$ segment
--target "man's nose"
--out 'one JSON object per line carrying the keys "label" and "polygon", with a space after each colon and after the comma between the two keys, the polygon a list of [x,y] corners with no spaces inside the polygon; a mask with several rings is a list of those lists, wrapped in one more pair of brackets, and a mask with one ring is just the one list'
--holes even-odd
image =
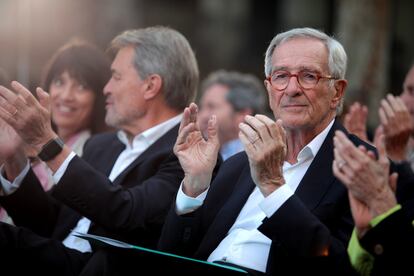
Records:
{"label": "man's nose", "polygon": [[298,81],[298,76],[296,75],[291,75],[288,82],[287,86],[284,91],[286,94],[290,95],[294,95],[302,92],[302,89]]}

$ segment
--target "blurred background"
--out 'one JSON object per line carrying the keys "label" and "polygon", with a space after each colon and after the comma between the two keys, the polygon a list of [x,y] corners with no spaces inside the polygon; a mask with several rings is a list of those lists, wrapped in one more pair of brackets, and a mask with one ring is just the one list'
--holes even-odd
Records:
{"label": "blurred background", "polygon": [[104,50],[114,36],[126,29],[144,27],[154,25],[167,25],[180,31],[188,38],[196,53],[200,67],[201,79],[216,69],[236,70],[257,75],[260,79],[264,79],[263,68],[264,53],[268,44],[276,33],[295,27],[307,26],[320,29],[337,38],[344,46],[349,56],[348,73],[349,86],[345,100],[348,104],[357,100],[369,105],[370,111],[369,124],[376,124],[379,100],[387,93],[399,94],[405,74],[414,60],[414,37],[411,30],[414,25],[414,2],[409,0],[221,0],[49,0],[0,0],[0,65],[8,74],[11,79],[17,79],[32,89],[39,84],[43,67],[50,56],[58,47],[74,37],[80,37],[96,44]]}

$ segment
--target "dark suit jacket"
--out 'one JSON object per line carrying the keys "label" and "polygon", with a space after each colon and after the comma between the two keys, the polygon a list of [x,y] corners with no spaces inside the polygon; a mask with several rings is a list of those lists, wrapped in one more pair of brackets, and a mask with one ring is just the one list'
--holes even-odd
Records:
{"label": "dark suit jacket", "polygon": [[[263,224],[259,227],[260,231],[272,240],[271,249],[267,266],[267,272],[272,273],[277,270],[278,260],[286,256],[313,256],[327,251],[329,246],[329,255],[343,254],[353,228],[353,223],[348,203],[347,190],[334,176],[332,171],[333,151],[333,135],[336,130],[346,131],[336,120],[320,149],[298,187],[294,195],[290,198],[269,218],[264,219]],[[255,186],[250,176],[248,160],[245,153],[241,153],[224,162],[213,182],[202,207],[191,214],[180,216],[176,215],[174,208],[170,210],[159,243],[159,249],[191,256],[205,260],[225,237]],[[371,147],[353,135],[348,136],[356,144],[363,144],[367,147]]]}
{"label": "dark suit jacket", "polygon": [[183,177],[183,172],[176,157],[173,153],[173,146],[175,142],[178,130],[176,126],[159,139],[143,153],[111,183],[107,177],[124,146],[118,139],[115,133],[98,135],[90,139],[86,145],[82,159],[75,157],[70,163],[65,173],[58,184],[52,190],[52,196],[44,192],[31,170],[24,180],[21,187],[13,194],[0,199],[0,204],[5,207],[17,225],[26,227],[43,236],[63,240],[76,225],[81,216],[85,216],[93,222],[89,231],[95,234],[108,236],[144,246],[155,247],[166,215]]}

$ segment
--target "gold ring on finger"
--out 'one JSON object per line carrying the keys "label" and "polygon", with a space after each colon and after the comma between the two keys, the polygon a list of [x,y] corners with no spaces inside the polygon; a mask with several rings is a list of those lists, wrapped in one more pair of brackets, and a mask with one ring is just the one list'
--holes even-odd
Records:
{"label": "gold ring on finger", "polygon": [[344,160],[338,162],[338,167],[340,171],[346,164],[346,161],[342,161]]}

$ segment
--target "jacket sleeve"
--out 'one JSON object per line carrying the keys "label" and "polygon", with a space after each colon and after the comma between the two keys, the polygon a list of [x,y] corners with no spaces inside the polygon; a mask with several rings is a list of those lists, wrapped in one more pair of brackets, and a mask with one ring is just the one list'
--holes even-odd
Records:
{"label": "jacket sleeve", "polygon": [[39,181],[31,169],[30,169],[19,188],[15,192],[10,195],[6,196],[0,198],[0,204],[7,210],[8,214],[12,217],[13,221],[16,225],[28,228],[40,235],[47,237],[51,235],[54,229],[60,208],[60,204],[50,196],[50,194],[44,191]]}
{"label": "jacket sleeve", "polygon": [[171,153],[161,161],[157,163],[157,167],[152,168],[156,173],[150,175],[139,183],[138,179],[134,181],[135,173],[130,173],[129,185],[113,185],[107,176],[92,168],[88,163],[77,157],[72,160],[62,178],[53,191],[53,196],[75,210],[99,225],[111,231],[124,232],[129,232],[139,228],[146,228],[153,224],[162,224],[178,187],[183,177],[183,172],[176,157]]}

